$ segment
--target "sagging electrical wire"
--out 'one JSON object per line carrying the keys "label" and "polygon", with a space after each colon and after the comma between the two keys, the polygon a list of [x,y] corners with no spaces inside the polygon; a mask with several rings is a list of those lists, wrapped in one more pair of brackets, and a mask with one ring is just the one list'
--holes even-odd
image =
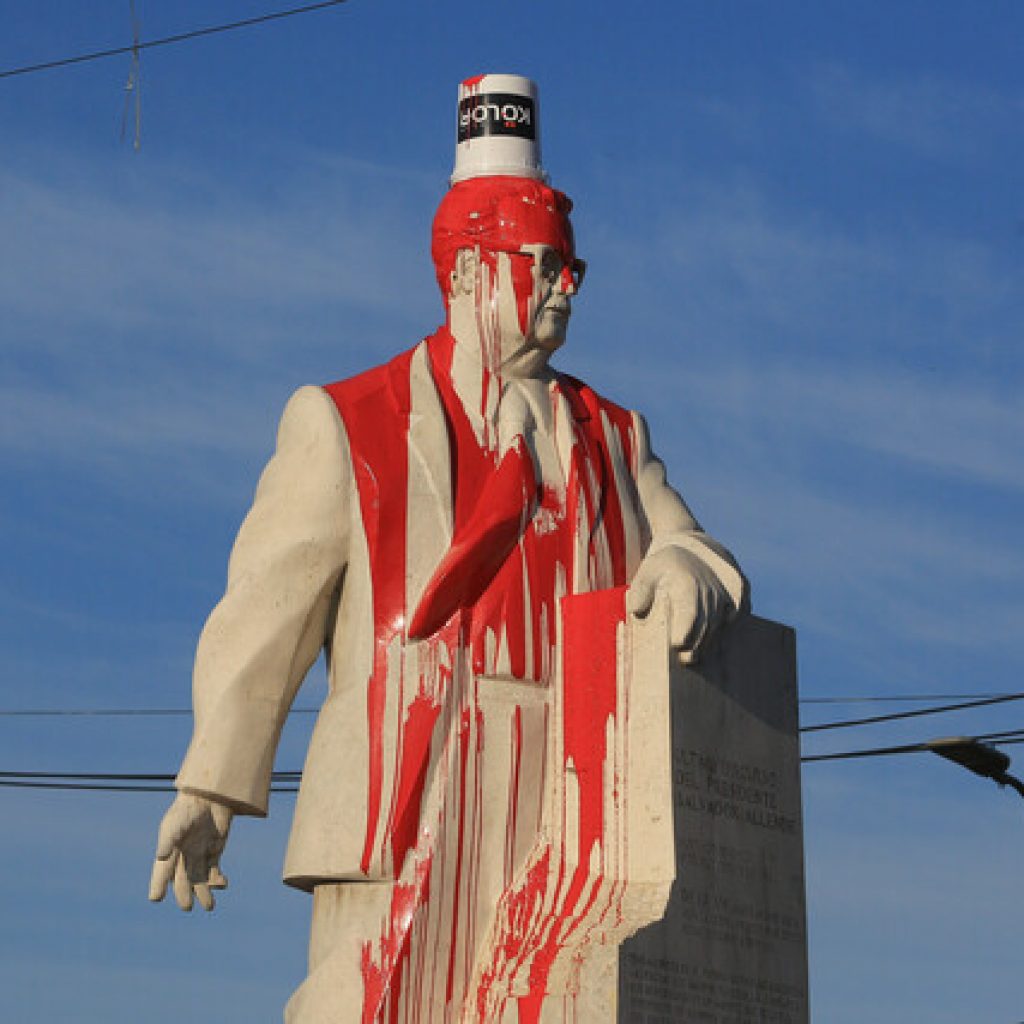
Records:
{"label": "sagging electrical wire", "polygon": [[[173,773],[88,773],[82,772],[0,771],[0,787],[78,790],[156,792],[174,792]],[[938,741],[932,740],[917,743],[806,755],[800,757],[803,763],[865,758],[934,751]],[[992,745],[1006,745],[1024,742],[1024,729],[1009,730],[958,738],[963,743],[986,743]],[[274,771],[272,775],[271,793],[297,792],[297,784],[301,779],[301,771]]]}
{"label": "sagging electrical wire", "polygon": [[136,54],[141,50],[179,43],[209,35],[221,33],[308,13],[340,5],[348,0],[323,0],[317,2],[236,21],[187,31],[164,37],[141,42],[136,39],[133,44],[80,54],[0,71],[0,79],[8,78],[126,54]]}

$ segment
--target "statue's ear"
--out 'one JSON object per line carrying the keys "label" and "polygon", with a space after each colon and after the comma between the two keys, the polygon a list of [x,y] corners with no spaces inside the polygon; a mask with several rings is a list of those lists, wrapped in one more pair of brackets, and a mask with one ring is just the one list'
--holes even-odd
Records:
{"label": "statue's ear", "polygon": [[479,249],[462,248],[456,253],[455,262],[451,277],[451,295],[466,294],[472,294],[475,290],[479,268]]}

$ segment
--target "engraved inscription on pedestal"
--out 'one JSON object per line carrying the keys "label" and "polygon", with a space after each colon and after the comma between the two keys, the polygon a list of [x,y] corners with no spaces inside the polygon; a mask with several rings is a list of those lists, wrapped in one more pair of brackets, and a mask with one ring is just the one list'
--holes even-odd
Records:
{"label": "engraved inscription on pedestal", "polygon": [[619,1021],[625,1024],[801,1024],[808,1022],[805,915],[794,633],[785,626],[748,616],[731,627],[698,668],[672,671],[672,755],[677,873],[665,918],[625,943],[620,952]]}

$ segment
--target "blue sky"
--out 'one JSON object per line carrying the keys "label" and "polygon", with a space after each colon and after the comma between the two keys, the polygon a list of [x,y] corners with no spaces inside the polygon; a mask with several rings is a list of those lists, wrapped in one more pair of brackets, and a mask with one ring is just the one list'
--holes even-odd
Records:
{"label": "blue sky", "polygon": [[[560,366],[648,416],[656,448],[704,525],[734,550],[752,580],[755,611],[797,627],[803,696],[1019,690],[1024,671],[1024,358],[1022,344],[1024,9],[1017,2],[687,2],[463,5],[354,0],[335,10],[142,53],[142,150],[119,141],[127,57],[0,81],[0,516],[5,538],[0,594],[4,707],[177,707],[187,700],[192,646],[223,585],[227,551],[292,389],[349,375],[415,343],[441,315],[429,260],[429,223],[451,167],[456,82],[482,70],[524,72],[540,82],[545,162],[554,183],[575,197],[578,246],[591,265]],[[303,972],[307,901],[278,882],[292,798],[276,797],[269,820],[238,822],[224,863],[232,885],[213,916],[149,906],[144,895],[163,796],[0,791],[5,825],[0,835],[0,1017],[24,1022],[273,1020]],[[928,755],[807,766],[804,773],[813,1019],[824,1024],[1014,1024],[1024,1018],[1019,950],[1024,904],[1018,873],[1024,822],[1018,798]],[[173,771],[187,741],[187,719],[0,719],[0,770]],[[0,69],[131,41],[127,1],[0,0]],[[808,737],[808,753],[1024,727],[1024,708],[1010,703],[985,711]],[[144,39],[266,12],[273,0],[138,0]],[[291,723],[277,765],[299,768],[309,716]],[[804,706],[806,723],[872,712],[880,705]],[[314,704],[324,685],[317,672],[299,703]]]}

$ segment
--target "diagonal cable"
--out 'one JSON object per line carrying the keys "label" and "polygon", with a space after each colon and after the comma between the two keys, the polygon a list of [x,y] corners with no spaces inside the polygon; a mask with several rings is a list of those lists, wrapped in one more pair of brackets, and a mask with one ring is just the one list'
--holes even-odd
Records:
{"label": "diagonal cable", "polygon": [[800,732],[805,733],[872,724],[982,707],[1024,699],[1024,693],[1014,693],[921,709],[917,709],[889,714],[850,719],[801,727]]}
{"label": "diagonal cable", "polygon": [[145,49],[174,44],[201,37],[264,23],[340,5],[348,0],[321,0],[321,2],[307,4],[297,7],[231,22],[188,31],[144,42],[135,42],[131,45],[106,49],[0,71],[0,79],[37,72],[139,51]]}

